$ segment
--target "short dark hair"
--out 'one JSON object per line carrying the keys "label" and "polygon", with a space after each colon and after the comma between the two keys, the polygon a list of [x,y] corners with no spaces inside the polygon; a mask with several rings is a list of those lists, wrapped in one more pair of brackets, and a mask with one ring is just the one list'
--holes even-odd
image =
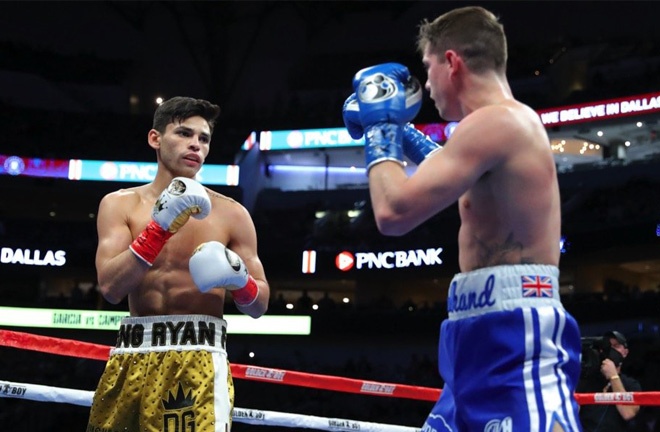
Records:
{"label": "short dark hair", "polygon": [[506,72],[507,52],[507,42],[503,26],[492,12],[477,6],[470,6],[452,10],[438,17],[431,22],[424,19],[420,25],[417,42],[417,49],[422,54],[428,45],[430,52],[442,56],[446,50],[454,50],[460,54],[468,68],[475,73],[479,73],[489,70],[495,70],[502,73]]}
{"label": "short dark hair", "polygon": [[626,348],[628,348],[627,340],[623,334],[617,331],[613,330],[605,333],[604,337],[612,338],[616,339],[620,344]]}
{"label": "short dark hair", "polygon": [[220,107],[206,100],[187,97],[178,96],[167,100],[159,105],[154,114],[152,128],[163,134],[168,124],[182,121],[194,116],[200,116],[208,122],[212,134],[216,120],[220,113]]}

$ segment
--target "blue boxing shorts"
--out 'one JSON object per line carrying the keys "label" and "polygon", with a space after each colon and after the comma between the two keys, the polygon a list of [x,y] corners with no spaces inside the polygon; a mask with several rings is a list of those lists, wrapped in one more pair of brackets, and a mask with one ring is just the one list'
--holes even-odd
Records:
{"label": "blue boxing shorts", "polygon": [[204,315],[165,315],[163,316],[129,317],[122,319],[116,346],[112,350],[94,396],[86,432],[225,432],[230,430],[234,388],[225,348],[226,334],[226,322],[221,319]]}
{"label": "blue boxing shorts", "polygon": [[441,395],[422,428],[423,432],[469,431],[474,432],[546,432],[557,430],[576,432],[581,431],[574,393],[579,379],[581,346],[579,327],[573,317],[563,309],[559,296],[558,267],[546,265],[507,265],[485,268],[455,275],[451,283],[447,300],[448,318],[441,325],[439,349],[439,371],[445,382]]}

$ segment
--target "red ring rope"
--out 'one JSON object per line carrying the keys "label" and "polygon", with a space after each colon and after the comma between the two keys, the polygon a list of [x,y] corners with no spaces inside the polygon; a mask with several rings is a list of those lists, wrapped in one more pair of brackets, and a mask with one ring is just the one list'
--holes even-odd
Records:
{"label": "red ring rope", "polygon": [[[377,382],[292,371],[237,364],[230,364],[233,378],[261,381],[305,387],[353,393],[396,397],[432,401],[436,401],[441,393],[439,389],[398,384]],[[66,356],[106,361],[108,358],[111,347],[85,342],[43,336],[26,333],[0,330],[0,345]]]}
{"label": "red ring rope", "polygon": [[[414,399],[436,402],[442,390],[432,388],[363,380],[331,376],[237,364],[231,364],[232,375],[236,378],[343,392]],[[4,330],[0,330],[0,346],[4,346],[43,352],[52,354],[106,361],[112,347],[90,343]],[[618,393],[584,393],[575,395],[577,402],[582,405],[596,404],[651,405],[660,407],[660,392],[634,392]]]}

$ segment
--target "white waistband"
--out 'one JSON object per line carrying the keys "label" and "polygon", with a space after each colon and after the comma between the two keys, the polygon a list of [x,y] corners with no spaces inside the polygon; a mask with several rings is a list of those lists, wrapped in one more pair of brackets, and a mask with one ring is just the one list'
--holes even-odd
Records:
{"label": "white waistband", "polygon": [[190,350],[207,349],[224,351],[226,344],[227,325],[225,320],[207,315],[164,315],[162,316],[128,317],[122,319],[115,348],[111,349],[113,354],[118,354],[132,352],[150,352],[170,350]]}
{"label": "white waistband", "polygon": [[484,268],[469,272],[456,274],[452,280],[449,290],[447,304],[448,316],[450,320],[460,319],[498,311],[511,310],[521,307],[533,307],[550,306],[562,308],[559,292],[559,284],[558,279],[559,271],[557,266],[530,264],[507,265]]}

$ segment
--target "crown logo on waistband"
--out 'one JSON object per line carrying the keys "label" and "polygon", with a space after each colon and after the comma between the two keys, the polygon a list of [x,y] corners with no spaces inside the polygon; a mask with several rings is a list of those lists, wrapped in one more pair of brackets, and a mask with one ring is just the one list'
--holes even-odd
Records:
{"label": "crown logo on waistband", "polygon": [[192,407],[195,403],[196,398],[192,396],[192,388],[185,392],[181,383],[179,383],[176,392],[170,391],[168,394],[168,399],[162,399],[163,405],[166,410],[176,410],[189,407]]}

